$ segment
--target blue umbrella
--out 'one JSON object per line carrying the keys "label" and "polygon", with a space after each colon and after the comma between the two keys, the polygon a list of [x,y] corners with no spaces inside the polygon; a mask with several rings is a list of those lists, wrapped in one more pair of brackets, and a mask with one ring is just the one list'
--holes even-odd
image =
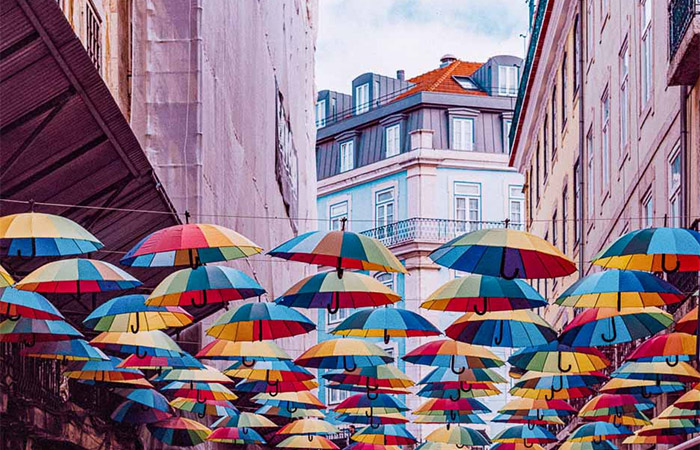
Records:
{"label": "blue umbrella", "polygon": [[413,311],[402,309],[385,307],[381,308],[359,310],[339,324],[331,333],[345,336],[364,337],[383,337],[384,342],[388,344],[391,337],[415,337],[434,336],[442,334],[439,330],[426,319]]}
{"label": "blue umbrella", "polygon": [[157,422],[171,417],[174,415],[169,411],[164,411],[157,409],[151,408],[135,401],[126,400],[117,407],[111,416],[112,419],[119,422],[134,424],[144,424]]}
{"label": "blue umbrella", "polygon": [[474,313],[466,313],[447,328],[445,332],[447,336],[458,341],[477,345],[514,348],[544,345],[556,339],[556,332],[545,320],[530,310],[517,310],[515,311],[505,311],[489,312],[482,315]]}
{"label": "blue umbrella", "polygon": [[135,389],[131,390],[123,389],[117,389],[116,393],[123,396],[128,400],[138,403],[147,407],[170,413],[172,409],[166,397],[153,389]]}

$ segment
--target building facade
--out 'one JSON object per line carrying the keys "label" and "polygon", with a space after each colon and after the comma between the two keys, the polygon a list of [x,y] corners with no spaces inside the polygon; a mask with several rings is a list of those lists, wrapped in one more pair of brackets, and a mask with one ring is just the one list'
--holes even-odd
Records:
{"label": "building facade", "polygon": [[[458,315],[418,309],[420,303],[440,285],[459,274],[435,265],[427,255],[438,246],[463,233],[485,227],[502,227],[507,218],[513,228],[523,226],[524,215],[523,177],[508,166],[508,138],[521,60],[511,56],[495,56],[483,64],[461,61],[447,54],[437,69],[408,80],[400,70],[395,78],[372,73],[362,74],[353,80],[351,95],[328,91],[319,91],[316,105],[317,125],[316,159],[318,179],[318,214],[320,225],[337,230],[346,218],[346,228],[379,239],[405,264],[409,275],[381,273],[373,274],[403,297],[395,306],[418,312],[443,331]],[[399,366],[416,382],[429,373],[429,367],[406,364],[400,357],[427,339],[394,339],[389,345],[378,343],[394,355]],[[333,336],[327,333],[352,311],[343,310],[333,315],[319,313],[319,341]],[[345,394],[321,387],[320,395],[330,406],[343,399]],[[414,410],[424,399],[409,395],[405,401]],[[411,425],[411,429],[420,440],[430,428]],[[486,399],[494,411],[504,402],[502,397]]]}

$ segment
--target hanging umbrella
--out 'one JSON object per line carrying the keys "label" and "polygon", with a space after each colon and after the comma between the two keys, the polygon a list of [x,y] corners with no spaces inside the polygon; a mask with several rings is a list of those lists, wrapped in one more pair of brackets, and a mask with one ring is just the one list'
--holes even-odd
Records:
{"label": "hanging umbrella", "polygon": [[379,241],[370,237],[343,230],[344,231],[314,231],[302,234],[291,239],[268,252],[269,255],[289,260],[327,266],[336,267],[339,276],[342,276],[343,269],[352,269],[407,273],[406,269],[394,255]]}
{"label": "hanging umbrella", "polygon": [[[340,384],[353,385],[361,389],[365,389],[368,395],[373,395],[373,392],[380,392],[381,389],[404,389],[416,385],[413,381],[393,364],[385,364],[376,366],[357,368],[351,371],[330,372],[322,375],[323,378],[331,382]],[[329,387],[333,386],[337,388],[338,385],[329,384]]]}
{"label": "hanging umbrella", "polygon": [[639,379],[634,379],[612,378],[598,390],[602,393],[621,394],[628,394],[639,395],[644,398],[648,398],[652,395],[682,391],[685,389],[684,384],[680,382],[666,382],[662,380],[658,383],[652,379],[645,380]]}
{"label": "hanging umbrella", "polygon": [[451,339],[441,339],[432,341],[422,345],[404,355],[401,359],[414,364],[447,367],[457,374],[461,373],[467,368],[490,368],[503,366],[504,362],[489,350],[482,347],[455,341]]}
{"label": "hanging umbrella", "polygon": [[228,416],[239,413],[234,405],[229,400],[206,400],[203,402],[199,402],[193,399],[181,397],[177,397],[169,403],[171,406],[177,409],[197,414],[199,418],[203,418],[208,415],[221,417],[224,416]]}
{"label": "hanging umbrella", "polygon": [[512,280],[486,275],[471,274],[447,282],[430,295],[426,301],[421,304],[421,308],[430,310],[460,312],[474,312],[478,314],[493,311],[506,311],[524,309],[532,309],[547,306],[547,301],[532,287],[524,281],[516,279]]}
{"label": "hanging umbrella", "polygon": [[196,368],[192,369],[187,368],[179,369],[171,369],[164,371],[159,375],[151,380],[157,382],[187,381],[213,383],[220,383],[225,384],[234,382],[232,380],[217,369],[213,367],[205,365],[203,369]]}
{"label": "hanging umbrella", "polygon": [[444,267],[467,272],[500,277],[505,279],[522,278],[552,278],[569,275],[577,270],[575,264],[549,242],[529,233],[511,229],[494,229],[476,230],[458,237],[441,246],[429,255],[432,260]]}
{"label": "hanging umbrella", "polygon": [[662,411],[657,417],[659,419],[698,419],[700,416],[700,410],[696,409],[681,409],[672,405]]}
{"label": "hanging umbrella", "polygon": [[301,391],[297,392],[282,392],[276,395],[272,395],[267,393],[259,393],[252,397],[252,402],[268,406],[278,406],[285,409],[291,414],[297,409],[325,409],[326,407],[314,394],[308,391]]}
{"label": "hanging umbrella", "polygon": [[616,439],[625,437],[634,434],[626,426],[622,425],[617,426],[607,422],[592,422],[580,426],[571,433],[567,440],[573,442],[598,442],[604,440]]}
{"label": "hanging umbrella", "polygon": [[529,427],[525,425],[517,425],[506,429],[497,434],[492,440],[493,442],[500,443],[520,443],[529,448],[533,444],[544,444],[558,441],[557,438],[545,428],[539,426]]}
{"label": "hanging umbrella", "polygon": [[694,334],[697,333],[698,325],[698,307],[696,306],[678,321],[675,326],[675,332],[682,332],[690,334]]}
{"label": "hanging umbrella", "polygon": [[308,349],[300,356],[294,362],[301,366],[313,368],[330,369],[342,369],[348,371],[354,370],[360,367],[375,366],[392,362],[393,358],[375,344],[358,339],[344,338],[340,339],[332,339],[321,342]]}
{"label": "hanging umbrella", "polygon": [[24,348],[20,352],[20,356],[48,359],[53,359],[65,361],[74,361],[97,360],[108,361],[109,357],[99,349],[90,345],[88,342],[82,339],[70,339],[71,340],[37,342],[33,347]]}
{"label": "hanging umbrella", "polygon": [[591,261],[595,264],[607,268],[614,268],[628,270],[643,270],[649,272],[659,272],[696,271],[700,270],[700,233],[689,229],[679,228],[659,227],[661,228],[648,228],[632,231],[622,236],[598,253]]}
{"label": "hanging umbrella", "polygon": [[449,398],[453,400],[457,400],[461,398],[473,398],[493,396],[503,393],[491,383],[464,383],[465,389],[462,389],[458,386],[452,387],[448,387],[443,383],[436,383],[424,386],[415,394],[418,396],[432,398]]}
{"label": "hanging umbrella", "polygon": [[168,392],[173,397],[178,397],[194,399],[201,403],[207,400],[236,400],[238,397],[230,390],[222,384],[218,383],[183,381],[174,381],[159,389],[164,392]]}
{"label": "hanging umbrella", "polygon": [[317,409],[306,408],[302,407],[293,407],[287,404],[282,403],[277,405],[263,405],[255,411],[257,414],[277,416],[291,419],[309,417],[324,418],[325,416],[322,412]]}
{"label": "hanging umbrella", "polygon": [[451,424],[473,424],[484,425],[487,423],[475,413],[464,413],[457,411],[445,411],[442,413],[416,416],[412,423],[417,424],[444,424],[447,428],[451,427]]}
{"label": "hanging umbrella", "polygon": [[643,427],[635,432],[640,436],[660,436],[681,435],[692,434],[700,432],[700,425],[698,425],[697,417],[692,419],[663,419],[657,418],[653,419],[651,424]]}
{"label": "hanging umbrella", "polygon": [[544,345],[556,339],[556,333],[546,321],[535,313],[529,310],[520,310],[516,311],[505,311],[491,312],[480,315],[473,313],[466,313],[449,326],[445,331],[446,335],[456,340],[477,345],[518,348]]}
{"label": "hanging umbrella", "polygon": [[553,373],[580,373],[598,371],[604,369],[610,365],[610,361],[597,349],[585,347],[571,347],[554,341],[544,345],[519,349],[508,358],[508,363],[523,370]]}
{"label": "hanging umbrella", "polygon": [[8,256],[34,257],[39,256],[61,256],[82,254],[97,251],[105,246],[98,239],[74,221],[60,216],[41,213],[37,213],[33,212],[16,214],[0,217],[0,240],[9,240]]}
{"label": "hanging umbrella", "polygon": [[413,415],[448,415],[451,419],[459,414],[489,413],[491,410],[478,400],[473,398],[461,398],[457,400],[433,398],[426,401],[413,411]]}
{"label": "hanging umbrella", "polygon": [[193,420],[180,417],[175,417],[146,425],[154,438],[169,445],[178,446],[195,446],[205,441],[207,437],[211,434],[211,430],[205,426]]}
{"label": "hanging umbrella", "polygon": [[235,341],[259,341],[289,337],[310,332],[316,328],[315,324],[306,317],[292,308],[268,302],[256,302],[241,305],[221,315],[207,331],[208,335],[218,338]]}
{"label": "hanging umbrella", "polygon": [[326,435],[339,433],[339,430],[334,426],[324,420],[320,420],[311,418],[303,418],[290,422],[279,429],[275,434],[282,435],[306,435],[310,436],[317,435]]}
{"label": "hanging umbrella", "polygon": [[544,450],[544,447],[538,444],[534,444],[530,443],[531,444],[526,445],[522,443],[496,443],[491,446],[489,450]]}
{"label": "hanging umbrella", "polygon": [[249,412],[239,412],[231,415],[222,417],[212,424],[212,428],[218,428],[222,427],[239,428],[245,429],[250,428],[275,428],[279,426],[270,420],[263,415]]}
{"label": "hanging umbrella", "polygon": [[585,397],[594,392],[591,387],[601,383],[609,378],[601,372],[578,373],[556,374],[532,371],[528,371],[524,376],[515,383],[510,391],[511,395],[527,398],[550,400],[555,399],[568,399]]}
{"label": "hanging umbrella", "polygon": [[0,323],[0,342],[21,342],[32,348],[36,342],[58,341],[84,337],[79,331],[63,320],[43,320],[20,317],[16,320],[6,319]]}
{"label": "hanging umbrella", "polygon": [[318,273],[303,279],[290,288],[276,300],[276,303],[286,306],[304,308],[326,308],[331,315],[340,309],[382,306],[398,302],[401,297],[375,278],[360,273],[348,272],[339,277],[336,271]]}
{"label": "hanging umbrella", "polygon": [[564,425],[564,422],[558,417],[554,415],[550,416],[540,416],[536,413],[531,415],[523,414],[499,413],[490,421],[497,423],[526,424],[531,429],[536,425]]}
{"label": "hanging umbrella", "polygon": [[700,410],[700,384],[696,384],[695,387],[690,390],[677,399],[673,404],[676,408],[689,409]]}
{"label": "hanging umbrella", "polygon": [[479,431],[469,428],[461,426],[457,426],[449,428],[443,427],[434,430],[425,437],[426,441],[455,445],[458,448],[462,448],[465,446],[485,446],[490,445],[491,442],[485,434]]}
{"label": "hanging umbrella", "polygon": [[366,427],[360,430],[350,437],[354,441],[378,445],[411,445],[417,442],[416,438],[402,425],[378,425],[377,427],[371,426]]}
{"label": "hanging umbrella", "polygon": [[12,286],[15,282],[11,275],[0,265],[0,288],[9,287],[7,286]]}
{"label": "hanging umbrella", "polygon": [[632,445],[670,444],[671,445],[676,445],[682,443],[685,439],[685,437],[681,435],[657,436],[640,436],[637,434],[628,437],[623,440],[623,444]]}
{"label": "hanging umbrella", "polygon": [[600,394],[587,402],[579,411],[578,416],[588,420],[596,420],[608,422],[615,424],[638,426],[649,423],[648,419],[641,411],[649,409],[654,407],[654,403],[649,401],[644,401],[638,397],[630,394]]}
{"label": "hanging umbrella", "polygon": [[15,284],[15,288],[27,291],[58,294],[72,294],[91,293],[130,289],[141,285],[142,283],[121,269],[109,263],[98,260],[74,258],[50,262],[38,268],[26,276],[19,282]]}
{"label": "hanging umbrella", "polygon": [[461,447],[456,446],[458,445],[428,441],[426,441],[416,447],[415,450],[457,450]]}
{"label": "hanging umbrella", "polygon": [[207,438],[208,441],[220,443],[234,444],[238,445],[257,444],[263,445],[267,442],[254,430],[246,428],[226,427],[222,427],[214,430]]}
{"label": "hanging umbrella", "polygon": [[160,393],[153,389],[119,389],[114,392],[122,396],[129,400],[138,403],[146,407],[165,412],[172,412],[172,409],[167,399]]}
{"label": "hanging umbrella", "polygon": [[134,424],[145,424],[157,422],[170,418],[174,415],[169,411],[164,411],[146,406],[142,404],[129,400],[124,400],[114,411],[110,416],[115,422]]}
{"label": "hanging umbrella", "polygon": [[681,361],[672,367],[665,363],[651,362],[638,362],[630,361],[625,363],[613,372],[612,378],[626,378],[648,380],[655,380],[658,384],[662,381],[681,382],[696,382],[700,381],[700,373],[689,364]]}
{"label": "hanging umbrella", "polygon": [[262,248],[237,232],[219,225],[205,224],[187,224],[177,225],[162,229],[148,235],[137,244],[121,259],[121,263],[128,266],[141,267],[167,267],[188,265],[193,267],[205,263],[225,261],[248,257],[261,252]]}
{"label": "hanging umbrella", "polygon": [[11,320],[16,320],[22,317],[31,319],[52,320],[65,319],[59,310],[43,296],[37,293],[19,290],[11,287],[2,287],[0,290],[0,316],[5,316]]}
{"label": "hanging umbrella", "polygon": [[371,417],[374,410],[385,411],[391,413],[408,411],[409,409],[404,403],[394,396],[378,393],[376,397],[370,398],[362,394],[356,394],[347,398],[333,408],[336,413],[354,413],[367,411]]}
{"label": "hanging umbrella", "polygon": [[109,357],[108,361],[92,360],[71,362],[63,374],[66,377],[79,380],[88,380],[100,383],[105,382],[110,383],[131,384],[132,381],[140,381],[144,380],[144,376],[141,371],[134,369],[118,368],[117,366],[122,360],[116,357]]}
{"label": "hanging umbrella", "polygon": [[349,413],[339,414],[336,419],[340,422],[369,425],[376,424],[404,424],[410,421],[402,414],[397,412],[395,413],[377,413],[372,411],[373,415],[363,414],[351,414]]}
{"label": "hanging umbrella", "polygon": [[598,442],[575,442],[567,441],[563,442],[559,448],[559,450],[618,450],[618,447],[611,442],[607,440],[603,440]]}
{"label": "hanging umbrella", "polygon": [[545,416],[555,416],[562,417],[576,414],[577,410],[563,400],[554,399],[548,400],[521,398],[516,398],[507,403],[497,412],[524,415],[536,415],[539,420]]}
{"label": "hanging umbrella", "polygon": [[344,448],[347,450],[401,450],[401,447],[397,446],[389,445],[383,446],[385,445],[379,445],[369,444],[361,442],[355,442]]}
{"label": "hanging umbrella", "polygon": [[385,344],[389,343],[391,337],[397,338],[435,336],[442,334],[439,330],[426,319],[412,311],[404,309],[383,307],[385,308],[366,309],[357,311],[347,318],[332,330],[330,334],[359,337],[382,337]]}
{"label": "hanging umbrella", "polygon": [[455,388],[459,388],[469,391],[469,385],[474,385],[471,387],[477,387],[478,383],[488,382],[493,383],[505,383],[506,379],[502,377],[499,373],[491,369],[465,369],[459,373],[455,373],[449,369],[444,367],[437,367],[420,380],[417,384],[422,385],[433,385],[437,384],[448,389]]}
{"label": "hanging umbrella", "polygon": [[192,323],[194,317],[181,308],[169,306],[150,306],[145,304],[146,295],[134,294],[114,298],[96,308],[82,323],[87,327],[96,331],[129,332],[136,333],[140,331],[147,331],[164,329],[172,327],[183,327]]}
{"label": "hanging umbrella", "polygon": [[247,366],[240,362],[235,363],[222,372],[231,378],[238,379],[267,381],[272,386],[279,382],[302,381],[312,380],[316,378],[312,373],[288,360],[280,361],[254,361],[251,366]]}
{"label": "hanging umbrella", "polygon": [[559,340],[566,345],[586,347],[594,347],[611,345],[628,342],[651,336],[665,329],[674,322],[671,315],[655,307],[646,308],[627,308],[618,313],[616,310],[610,308],[600,309],[588,309],[577,315],[563,330]]}
{"label": "hanging umbrella", "polygon": [[144,358],[147,356],[163,356],[174,357],[181,356],[184,352],[168,335],[159,330],[153,330],[151,331],[139,331],[138,333],[124,332],[102,332],[90,341],[91,345],[106,350],[130,354],[134,354],[138,357]]}
{"label": "hanging umbrella", "polygon": [[[362,392],[367,393],[367,387],[359,385],[333,382],[327,382],[326,387],[330,389],[334,389],[343,391],[356,392]],[[370,386],[370,390],[369,395],[372,396],[374,392],[387,394],[404,395],[408,395],[411,393],[409,390],[400,388],[393,388]]]}
{"label": "hanging umbrella", "polygon": [[318,388],[319,384],[316,380],[296,381],[289,381],[279,380],[275,383],[271,384],[266,380],[254,380],[252,381],[241,381],[236,385],[235,390],[243,392],[267,393],[273,395],[286,392],[292,392],[307,391]]}
{"label": "hanging umbrella", "polygon": [[199,351],[196,356],[201,359],[236,361],[240,361],[245,367],[251,367],[254,361],[264,361],[291,360],[292,358],[273,341],[267,341],[237,342],[215,339]]}
{"label": "hanging umbrella", "polygon": [[322,436],[289,436],[277,444],[276,447],[283,448],[296,448],[307,449],[330,450],[336,450],[340,448],[328,439]]}
{"label": "hanging umbrella", "polygon": [[141,369],[156,370],[160,372],[165,369],[205,369],[204,365],[186,352],[179,356],[164,356],[146,355],[142,357],[138,355],[131,355],[124,359],[119,365],[119,367],[125,367]]}
{"label": "hanging umbrella", "polygon": [[627,358],[627,360],[646,362],[666,362],[669,366],[674,366],[680,361],[689,362],[696,354],[697,342],[697,337],[686,333],[674,332],[653,337],[641,343]]}

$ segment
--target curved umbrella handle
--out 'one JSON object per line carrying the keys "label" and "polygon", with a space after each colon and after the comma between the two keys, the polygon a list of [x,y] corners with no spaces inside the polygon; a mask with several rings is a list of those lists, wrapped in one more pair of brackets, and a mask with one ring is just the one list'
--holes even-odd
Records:
{"label": "curved umbrella handle", "polygon": [[545,394],[544,400],[545,399],[546,401],[550,401],[554,399],[555,393],[553,386],[550,389],[550,394]]}
{"label": "curved umbrella handle", "polygon": [[[465,393],[467,393],[471,391],[473,387],[474,386],[470,383],[465,383],[467,382],[461,381],[460,382],[460,390]],[[465,384],[469,387],[468,388],[464,388]]]}
{"label": "curved umbrella handle", "polygon": [[494,343],[497,347],[498,346],[502,343],[503,339],[503,335],[504,329],[503,331],[504,326],[502,320],[499,320],[498,323],[499,333],[498,335],[494,335]]}
{"label": "curved umbrella handle", "polygon": [[248,433],[248,428],[244,427],[243,427],[239,430],[241,430],[241,433],[247,435]]}
{"label": "curved umbrella handle", "polygon": [[263,321],[261,320],[259,320],[258,329],[259,331],[258,340],[262,342],[264,339]]}
{"label": "curved umbrella handle", "polygon": [[458,371],[456,365],[456,355],[452,355],[451,357],[450,364],[450,368],[453,373],[457,375],[462,374],[466,369],[465,367],[461,367]]}
{"label": "curved umbrella handle", "polygon": [[641,393],[642,397],[647,399],[651,397],[653,395],[646,390],[646,386],[642,386],[642,391]]}
{"label": "curved umbrella handle", "polygon": [[482,316],[486,314],[487,310],[487,302],[486,297],[482,297],[483,301],[483,309],[480,310],[477,305],[478,304],[474,304],[473,310],[477,315]]}
{"label": "curved umbrella handle", "polygon": [[461,396],[459,392],[459,390],[455,390],[455,396],[451,395],[450,394],[449,399],[453,401],[454,402],[456,402],[460,400]]}
{"label": "curved umbrella handle", "polygon": [[529,442],[526,437],[526,439],[524,439],[524,447],[528,448],[532,448],[534,445],[534,443]]}
{"label": "curved umbrella handle", "polygon": [[388,329],[385,329],[384,331],[383,340],[384,344],[389,344],[391,338],[388,332]]}
{"label": "curved umbrella handle", "polygon": [[254,366],[256,362],[255,360],[246,360],[246,358],[244,355],[241,360],[241,364],[245,367],[250,368]]}
{"label": "curved umbrella handle", "polygon": [[292,407],[290,402],[287,402],[286,407],[287,412],[291,414],[295,413],[298,409],[297,407]]}
{"label": "curved umbrella handle", "polygon": [[379,419],[378,419],[375,423],[374,418],[373,416],[370,420],[370,427],[373,429],[377,429],[380,427],[381,423]]}
{"label": "curved umbrella handle", "polygon": [[139,332],[140,326],[140,313],[138,312],[136,312],[136,322],[134,327],[134,323],[130,325],[130,331],[135,334]]}
{"label": "curved umbrella handle", "polygon": [[197,413],[197,417],[201,419],[205,417],[207,415],[203,412],[199,413]]}
{"label": "curved umbrella handle", "polygon": [[615,416],[619,418],[622,418],[623,416],[623,412],[621,408],[622,407],[617,407],[615,412]]}
{"label": "curved umbrella handle", "polygon": [[659,387],[661,386],[661,379],[658,373],[656,376],[656,386]]}
{"label": "curved umbrella handle", "polygon": [[667,357],[665,360],[666,364],[670,367],[674,367],[678,365],[680,361],[679,356],[680,355],[671,355],[671,357]]}
{"label": "curved umbrella handle", "polygon": [[313,442],[313,436],[312,434],[308,434],[307,437],[307,438],[309,442]]}
{"label": "curved umbrella handle", "polygon": [[368,377],[366,384],[367,393],[366,391],[366,393],[367,397],[370,401],[375,400],[378,398],[378,392],[379,386],[370,386],[370,381]]}
{"label": "curved umbrella handle", "polygon": [[192,297],[191,302],[192,306],[198,308],[202,308],[207,305],[208,301],[207,295],[207,291],[206,290],[202,290],[202,303],[197,303],[196,301],[196,297],[194,296]]}
{"label": "curved umbrella handle", "polygon": [[455,410],[450,410],[449,413],[450,420],[454,422],[457,418],[457,414]]}
{"label": "curved umbrella handle", "polygon": [[512,274],[506,274],[505,271],[506,253],[506,249],[503,249],[500,266],[500,277],[507,280],[511,280],[517,278],[520,274],[520,268],[518,267],[517,266]]}
{"label": "curved umbrella handle", "polygon": [[[269,392],[270,397],[276,397],[280,392],[280,388],[279,384],[280,380],[275,380],[273,383],[272,381],[268,379],[267,382],[268,386],[274,388],[274,392]],[[269,376],[269,370],[268,373],[268,378]]]}
{"label": "curved umbrella handle", "polygon": [[563,360],[562,357],[562,352],[558,352],[558,359],[557,357],[558,369],[563,373],[567,373],[571,371],[573,366],[569,363],[567,368],[563,368],[562,365]]}
{"label": "curved umbrella handle", "polygon": [[680,268],[680,261],[677,256],[676,258],[676,262],[674,267],[670,269],[666,267],[666,254],[662,254],[661,267],[664,272],[668,274],[678,272]]}
{"label": "curved umbrella handle", "polygon": [[536,409],[536,417],[538,421],[542,421],[544,418],[544,412],[542,410],[538,409],[537,411]]}
{"label": "curved umbrella handle", "polygon": [[326,308],[329,314],[332,315],[337,313],[339,309],[339,305],[340,307],[338,296],[338,292],[334,291],[332,294],[331,300],[329,304],[328,304]]}
{"label": "curved umbrella handle", "polygon": [[597,445],[601,444],[603,440],[602,436],[596,436],[598,435],[594,436],[592,442],[596,445]]}
{"label": "curved umbrella handle", "polygon": [[617,296],[617,312],[620,313],[622,308],[622,292],[620,291],[618,291]]}
{"label": "curved umbrella handle", "polygon": [[7,320],[14,322],[18,321],[21,317],[21,315],[19,314],[15,315],[8,315],[6,316]]}
{"label": "curved umbrella handle", "polygon": [[610,321],[612,329],[612,337],[609,337],[604,334],[600,335],[604,342],[610,343],[614,342],[617,338],[617,332],[614,317],[610,317]]}
{"label": "curved umbrella handle", "polygon": [[197,390],[196,399],[197,403],[204,403],[206,401],[206,397],[200,399],[200,394],[201,390]]}
{"label": "curved umbrella handle", "polygon": [[146,349],[145,351],[145,348],[143,353],[140,352],[141,347],[140,346],[136,346],[135,356],[139,359],[144,359],[147,355],[148,353]]}
{"label": "curved umbrella handle", "polygon": [[449,421],[447,421],[446,425],[446,429],[449,430],[450,428],[451,422]]}
{"label": "curved umbrella handle", "polygon": [[560,376],[559,378],[560,380],[560,386],[557,388],[554,387],[554,381],[552,384],[552,390],[554,393],[562,391],[564,387],[563,386],[563,381]]}
{"label": "curved umbrella handle", "polygon": [[531,422],[533,421],[528,420],[527,424],[527,428],[530,430],[534,430],[535,426],[535,424]]}
{"label": "curved umbrella handle", "polygon": [[465,447],[465,445],[461,444],[455,444],[456,449],[457,448],[461,448],[460,449]]}
{"label": "curved umbrella handle", "polygon": [[355,363],[354,359],[352,359],[352,366],[348,366],[347,361],[347,355],[343,355],[343,367],[345,371],[351,372],[357,369],[357,365]]}

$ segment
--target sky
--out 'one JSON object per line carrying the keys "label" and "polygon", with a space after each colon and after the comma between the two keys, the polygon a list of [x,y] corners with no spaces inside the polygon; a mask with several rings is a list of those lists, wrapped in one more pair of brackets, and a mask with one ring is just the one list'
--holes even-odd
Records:
{"label": "sky", "polygon": [[363,73],[372,72],[395,77],[397,69],[405,70],[407,79],[438,67],[441,56],[449,52],[462,60],[483,62],[491,56],[505,54],[524,57],[524,41],[520,35],[527,32],[528,12],[525,0],[319,0],[319,10],[316,64],[316,86],[318,90],[327,89],[350,93],[352,79]]}

